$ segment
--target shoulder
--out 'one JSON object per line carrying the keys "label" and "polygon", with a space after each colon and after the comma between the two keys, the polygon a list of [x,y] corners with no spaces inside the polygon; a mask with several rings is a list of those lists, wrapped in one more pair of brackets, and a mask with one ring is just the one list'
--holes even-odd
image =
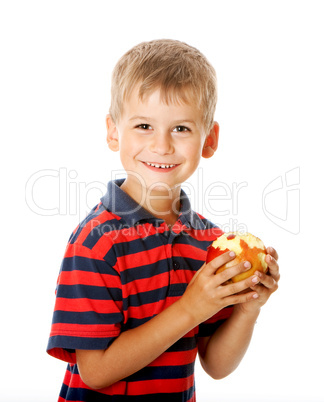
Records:
{"label": "shoulder", "polygon": [[201,223],[200,227],[201,229],[197,232],[202,236],[208,240],[212,241],[223,234],[223,230],[213,222],[202,215],[200,213],[194,212],[194,213],[200,221]]}
{"label": "shoulder", "polygon": [[204,217],[204,216],[197,212],[194,212],[202,222],[206,229],[211,228],[218,228],[218,227],[215,223]]}
{"label": "shoulder", "polygon": [[70,236],[68,244],[68,249],[81,249],[90,256],[96,256],[96,258],[104,259],[114,242],[117,236],[117,233],[124,228],[124,222],[119,216],[106,209],[104,205],[100,202],[91,210],[87,216],[75,229]]}

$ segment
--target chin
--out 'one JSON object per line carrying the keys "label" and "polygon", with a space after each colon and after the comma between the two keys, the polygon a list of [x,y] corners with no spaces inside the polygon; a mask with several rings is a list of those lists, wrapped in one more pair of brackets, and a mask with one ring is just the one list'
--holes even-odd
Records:
{"label": "chin", "polygon": [[208,248],[206,262],[208,263],[213,259],[229,251],[234,251],[236,255],[235,259],[221,266],[216,272],[217,274],[243,261],[249,261],[251,264],[251,268],[247,271],[239,274],[235,276],[227,282],[232,283],[238,282],[253,275],[256,271],[267,272],[268,268],[267,264],[265,261],[266,254],[266,249],[262,241],[257,237],[249,233],[241,234],[237,232],[228,232],[217,238]]}

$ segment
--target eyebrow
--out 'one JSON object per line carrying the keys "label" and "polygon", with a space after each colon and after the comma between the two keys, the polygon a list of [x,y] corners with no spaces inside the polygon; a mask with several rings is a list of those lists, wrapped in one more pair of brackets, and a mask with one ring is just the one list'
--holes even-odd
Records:
{"label": "eyebrow", "polygon": [[132,117],[128,120],[130,121],[139,119],[140,120],[153,120],[154,122],[154,119],[148,117],[142,116],[138,116],[136,115]]}
{"label": "eyebrow", "polygon": [[[149,117],[143,116],[139,116],[135,115],[129,119],[129,121],[138,120],[136,119],[140,120],[155,121],[155,119]],[[177,120],[172,122],[172,124],[181,124],[190,123],[195,125],[196,126],[197,126],[196,122],[193,120],[188,119],[185,119],[181,120]]]}

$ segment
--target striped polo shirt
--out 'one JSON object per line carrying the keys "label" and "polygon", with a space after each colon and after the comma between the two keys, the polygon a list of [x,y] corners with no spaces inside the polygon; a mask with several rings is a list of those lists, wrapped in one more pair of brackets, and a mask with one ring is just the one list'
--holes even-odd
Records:
{"label": "striped polo shirt", "polygon": [[73,232],[67,246],[57,282],[55,305],[47,353],[68,363],[58,401],[101,402],[195,401],[194,365],[197,352],[197,341],[199,336],[210,336],[231,313],[232,308],[225,308],[209,320],[190,331],[153,362],[134,374],[106,388],[93,390],[83,383],[79,375],[75,355],[75,349],[99,350],[107,348],[122,332],[145,323],[181,297],[194,274],[205,262],[207,246],[223,232],[219,228],[193,211],[185,193],[181,190],[181,210],[177,221],[170,230],[164,221],[155,217],[137,203],[120,188],[123,180],[109,181],[107,193]]}

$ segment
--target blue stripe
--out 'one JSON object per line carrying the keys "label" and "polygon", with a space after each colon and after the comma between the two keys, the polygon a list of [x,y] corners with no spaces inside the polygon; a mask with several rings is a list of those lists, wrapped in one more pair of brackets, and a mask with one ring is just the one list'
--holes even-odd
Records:
{"label": "blue stripe", "polygon": [[57,291],[57,297],[68,298],[72,299],[81,298],[86,298],[96,300],[109,300],[122,301],[122,293],[121,289],[117,288],[110,288],[97,286],[83,285],[77,284],[79,285],[65,285],[59,284]]}
{"label": "blue stripe", "polygon": [[130,382],[140,381],[144,381],[148,379],[158,380],[159,379],[171,379],[186,378],[190,376],[194,373],[194,366],[195,362],[186,365],[172,366],[149,366],[145,367],[132,375],[124,379]]}
{"label": "blue stripe", "polygon": [[49,340],[47,350],[50,350],[56,348],[61,348],[66,349],[73,352],[77,349],[84,350],[103,350],[107,348],[117,337],[101,337],[93,338],[89,337],[85,338],[85,337],[68,336],[64,336],[58,335],[60,336],[52,336]]}
{"label": "blue stripe", "polygon": [[189,389],[182,392],[174,393],[158,393],[142,395],[133,396],[127,395],[115,395],[111,396],[102,394],[98,392],[86,389],[78,388],[69,388],[63,384],[61,391],[60,396],[67,401],[75,401],[98,402],[167,402],[185,402],[190,400],[193,396],[195,392],[195,385]]}
{"label": "blue stripe", "polygon": [[126,284],[138,279],[153,278],[154,276],[162,274],[169,271],[169,263],[168,259],[163,259],[151,264],[144,264],[138,267],[130,268],[120,272],[120,275],[122,284]]}
{"label": "blue stripe", "polygon": [[182,244],[192,246],[202,250],[206,251],[208,246],[213,242],[211,241],[206,241],[198,240],[185,233],[183,233],[183,235],[177,238],[176,241],[177,244]]}
{"label": "blue stripe", "polygon": [[97,211],[95,211],[99,204],[96,205],[96,206],[92,208],[87,217],[80,223],[78,228],[75,233],[71,235],[69,242],[72,244],[74,244],[77,240],[84,227],[88,224],[87,223],[94,219],[98,216],[103,212],[106,211],[103,205],[100,206]]}
{"label": "blue stripe", "polygon": [[128,295],[124,300],[124,302],[131,306],[137,307],[146,304],[148,304],[156,302],[166,298],[167,293],[169,288],[169,286],[165,286],[160,288],[149,291],[137,293],[138,294]]}
{"label": "blue stripe", "polygon": [[123,321],[123,314],[119,313],[95,313],[94,311],[78,312],[67,312],[69,311],[56,310],[53,315],[53,324],[58,323],[66,323],[86,325],[114,324]]}
{"label": "blue stripe", "polygon": [[202,337],[207,337],[212,335],[226,320],[218,320],[217,322],[213,323],[206,323],[200,324],[199,329],[199,336]]}
{"label": "blue stripe", "polygon": [[104,236],[113,231],[124,229],[121,221],[117,219],[106,220],[105,222],[100,224],[93,228],[86,238],[82,244],[84,246],[90,249],[92,249],[101,238],[103,236]]}
{"label": "blue stripe", "polygon": [[[117,257],[122,257],[126,255],[133,254],[144,251],[150,251],[156,248],[164,245],[164,243],[160,241],[159,235],[154,234],[147,237],[134,239],[129,241],[125,235],[125,242],[117,243],[113,246]],[[165,258],[165,252],[164,250],[160,252]]]}
{"label": "blue stripe", "polygon": [[181,338],[168,349],[167,352],[178,352],[192,350],[197,346],[197,341],[196,336],[191,336],[193,337],[189,337]]}
{"label": "blue stripe", "polygon": [[129,306],[138,307],[144,305],[157,302],[165,299],[169,296],[173,297],[182,296],[187,287],[187,283],[179,283],[177,284],[173,284],[156,289],[150,291],[140,292],[136,293],[138,294],[129,295],[123,299],[123,307],[126,311]]}
{"label": "blue stripe", "polygon": [[107,274],[117,276],[118,274],[115,269],[114,269],[105,261],[100,260],[90,259],[86,257],[78,256],[71,257],[65,257],[63,261],[61,271],[71,271],[78,270],[103,274]]}

